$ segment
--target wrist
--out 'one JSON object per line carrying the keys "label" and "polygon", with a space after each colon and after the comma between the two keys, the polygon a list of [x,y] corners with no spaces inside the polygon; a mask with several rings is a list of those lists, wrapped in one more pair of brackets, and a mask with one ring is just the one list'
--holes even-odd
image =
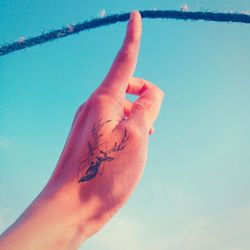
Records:
{"label": "wrist", "polygon": [[[24,212],[13,225],[11,225],[1,237],[0,245],[0,249],[16,249],[20,239],[22,239],[20,244],[18,245],[18,249],[22,250],[23,249],[77,249],[81,242],[85,241],[87,238],[84,233],[85,225],[87,229],[86,221],[81,221],[79,207],[67,196],[70,195],[69,190],[63,190],[66,192],[52,192],[46,188],[41,193]],[[11,236],[12,241],[8,240],[9,236]]]}
{"label": "wrist", "polygon": [[[60,188],[56,188],[52,185],[48,184],[37,198],[31,205],[32,213],[34,216],[34,220],[39,220],[44,227],[44,234],[47,233],[51,236],[53,228],[54,235],[53,240],[57,246],[57,247],[50,249],[76,249],[85,241],[102,227],[111,217],[110,211],[105,208],[105,204],[97,196],[89,195],[89,191],[87,188],[83,187],[76,182],[65,184]],[[58,183],[58,179],[57,181],[54,183]]]}

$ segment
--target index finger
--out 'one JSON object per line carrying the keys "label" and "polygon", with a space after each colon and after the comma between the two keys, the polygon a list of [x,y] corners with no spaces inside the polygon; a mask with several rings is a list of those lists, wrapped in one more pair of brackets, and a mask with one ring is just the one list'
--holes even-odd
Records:
{"label": "index finger", "polygon": [[107,75],[102,83],[99,88],[102,89],[111,91],[113,93],[120,93],[125,95],[128,80],[134,72],[137,62],[138,53],[140,45],[141,31],[141,14],[137,11],[132,11],[130,15],[130,19],[128,24],[125,38],[123,44],[114,61]]}

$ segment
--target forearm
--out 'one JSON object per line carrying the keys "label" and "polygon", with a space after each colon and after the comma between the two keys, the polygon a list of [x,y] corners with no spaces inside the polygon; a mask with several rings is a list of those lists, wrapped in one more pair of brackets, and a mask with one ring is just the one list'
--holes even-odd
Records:
{"label": "forearm", "polygon": [[34,249],[38,250],[51,249],[76,249],[87,237],[88,226],[86,225],[88,220],[88,208],[86,203],[86,210],[82,209],[82,205],[80,206],[76,199],[77,195],[70,187],[64,188],[66,189],[55,192],[49,194],[47,191],[43,191],[37,198],[25,211],[14,224],[10,226],[0,238],[0,249],[15,250],[13,249],[23,250]]}

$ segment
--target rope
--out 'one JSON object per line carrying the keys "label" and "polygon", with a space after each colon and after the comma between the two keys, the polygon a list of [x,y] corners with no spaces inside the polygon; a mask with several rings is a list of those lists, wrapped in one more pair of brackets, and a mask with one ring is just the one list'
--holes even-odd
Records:
{"label": "rope", "polygon": [[[60,29],[55,30],[36,36],[26,39],[22,36],[18,41],[1,45],[0,50],[0,56],[2,56],[13,52],[19,50],[37,45],[78,33],[82,31],[112,24],[120,22],[124,22],[128,20],[130,13],[124,13],[120,14],[115,14],[101,18],[97,18],[87,21],[73,25],[69,25],[65,26]],[[196,20],[212,21],[219,22],[226,22],[245,23],[250,24],[250,15],[246,14],[230,13],[199,12],[178,11],[172,10],[142,10],[140,11],[142,18],[147,18],[154,19],[158,18],[167,19]]]}

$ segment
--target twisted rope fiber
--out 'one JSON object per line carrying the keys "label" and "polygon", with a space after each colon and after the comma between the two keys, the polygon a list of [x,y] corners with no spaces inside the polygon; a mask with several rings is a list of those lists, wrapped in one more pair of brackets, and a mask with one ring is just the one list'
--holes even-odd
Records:
{"label": "twisted rope fiber", "polygon": [[[0,48],[0,56],[2,56],[13,52],[19,50],[37,45],[51,41],[74,34],[78,33],[82,31],[99,27],[126,21],[129,19],[130,13],[126,12],[128,13],[115,14],[101,18],[97,18],[87,21],[73,25],[64,26],[60,29],[54,30],[47,33],[43,33],[40,35],[10,43],[3,44]],[[196,20],[212,21],[219,22],[226,22],[245,23],[250,24],[250,15],[245,14],[231,13],[200,12],[189,12],[170,10],[141,10],[140,13],[143,18],[147,18],[154,19],[158,18],[167,19]]]}

